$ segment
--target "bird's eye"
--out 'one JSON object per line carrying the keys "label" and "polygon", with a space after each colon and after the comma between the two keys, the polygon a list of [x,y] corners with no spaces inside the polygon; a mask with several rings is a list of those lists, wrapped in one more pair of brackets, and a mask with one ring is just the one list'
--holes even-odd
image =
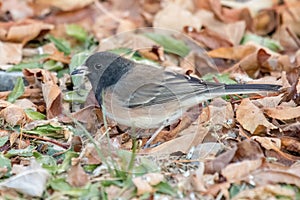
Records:
{"label": "bird's eye", "polygon": [[101,64],[97,64],[93,66],[95,67],[94,68],[97,70],[98,70],[103,66]]}

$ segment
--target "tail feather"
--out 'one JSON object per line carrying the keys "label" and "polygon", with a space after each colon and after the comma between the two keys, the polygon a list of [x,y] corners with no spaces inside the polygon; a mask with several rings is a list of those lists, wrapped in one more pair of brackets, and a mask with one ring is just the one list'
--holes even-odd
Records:
{"label": "tail feather", "polygon": [[271,91],[278,92],[282,86],[278,85],[270,84],[227,84],[226,86],[225,84],[225,89],[226,93],[240,93],[238,92],[245,93],[253,93],[263,91]]}

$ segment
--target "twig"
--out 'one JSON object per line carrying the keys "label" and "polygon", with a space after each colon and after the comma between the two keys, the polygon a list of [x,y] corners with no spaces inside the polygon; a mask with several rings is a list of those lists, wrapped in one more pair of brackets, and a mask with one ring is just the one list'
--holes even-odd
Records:
{"label": "twig", "polygon": [[65,149],[67,149],[71,146],[69,144],[61,143],[54,140],[53,140],[46,138],[41,137],[33,135],[25,134],[24,132],[22,133],[23,137],[26,137],[40,140],[54,144],[61,147]]}

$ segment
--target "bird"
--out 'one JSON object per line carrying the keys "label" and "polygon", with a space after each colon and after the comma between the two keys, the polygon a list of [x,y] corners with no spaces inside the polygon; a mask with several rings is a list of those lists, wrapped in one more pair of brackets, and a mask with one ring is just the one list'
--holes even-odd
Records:
{"label": "bird", "polygon": [[76,75],[81,74],[87,76],[90,82],[97,101],[103,110],[106,116],[117,122],[119,124],[142,129],[157,129],[154,136],[165,127],[174,123],[191,107],[208,100],[225,95],[236,94],[247,94],[268,91],[278,92],[281,86],[272,84],[228,84],[212,82],[207,82],[195,77],[166,70],[164,67],[140,63],[134,61],[117,54],[107,51],[97,52],[89,56],[84,63],[73,71],[70,75]]}

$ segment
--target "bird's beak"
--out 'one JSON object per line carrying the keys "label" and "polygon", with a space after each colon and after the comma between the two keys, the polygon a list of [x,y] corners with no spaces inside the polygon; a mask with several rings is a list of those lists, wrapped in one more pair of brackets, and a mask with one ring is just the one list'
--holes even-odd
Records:
{"label": "bird's beak", "polygon": [[87,66],[78,66],[72,73],[71,71],[71,75],[86,75],[90,72],[89,71]]}

